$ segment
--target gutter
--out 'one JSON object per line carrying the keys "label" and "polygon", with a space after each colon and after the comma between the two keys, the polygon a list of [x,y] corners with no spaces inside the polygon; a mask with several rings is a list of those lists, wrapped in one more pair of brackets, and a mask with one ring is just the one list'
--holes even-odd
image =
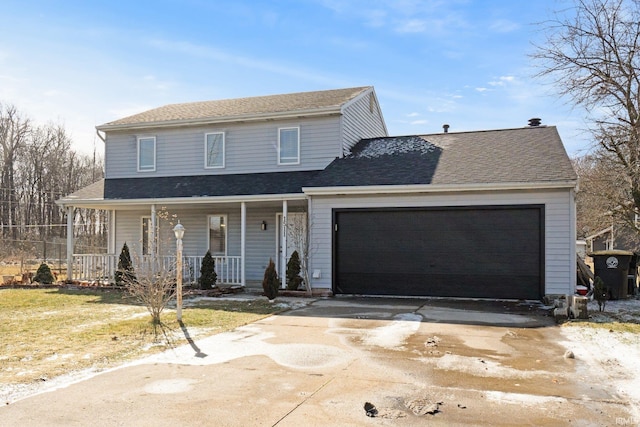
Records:
{"label": "gutter", "polygon": [[162,128],[180,126],[205,125],[212,124],[238,122],[246,122],[265,121],[279,119],[340,115],[341,111],[340,108],[331,107],[329,108],[308,110],[290,111],[279,113],[271,113],[231,116],[216,118],[211,117],[194,119],[185,119],[169,120],[123,124],[105,124],[96,126],[96,130],[103,131],[126,130],[156,128]]}
{"label": "gutter", "polygon": [[235,203],[244,201],[249,202],[279,202],[285,200],[306,200],[306,195],[299,193],[290,193],[292,194],[256,195],[220,196],[188,197],[170,198],[119,199],[60,199],[55,201],[56,204],[63,207],[68,206],[83,207],[84,205],[99,206],[146,206],[150,204],[170,205],[183,204],[199,204],[222,203]]}
{"label": "gutter", "polygon": [[466,184],[462,185],[452,184],[443,184],[439,185],[429,184],[405,185],[350,186],[316,187],[302,187],[303,192],[308,195],[330,196],[341,195],[395,194],[406,193],[432,193],[455,192],[490,191],[525,190],[564,189],[574,189],[577,184],[577,180],[571,180],[567,181],[562,181],[531,183],[477,184]]}

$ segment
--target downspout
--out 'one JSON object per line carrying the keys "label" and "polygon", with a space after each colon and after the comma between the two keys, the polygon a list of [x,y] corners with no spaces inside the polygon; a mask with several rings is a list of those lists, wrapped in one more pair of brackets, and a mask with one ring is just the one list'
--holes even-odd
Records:
{"label": "downspout", "polygon": [[241,284],[243,287],[246,286],[246,279],[245,275],[246,265],[246,202],[242,201],[241,204]]}
{"label": "downspout", "polygon": [[99,138],[106,144],[106,139],[101,135],[99,130],[96,129],[96,133]]}

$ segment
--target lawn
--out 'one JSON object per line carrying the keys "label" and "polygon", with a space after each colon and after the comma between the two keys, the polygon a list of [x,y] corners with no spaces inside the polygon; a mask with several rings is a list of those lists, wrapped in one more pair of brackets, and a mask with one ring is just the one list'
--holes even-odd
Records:
{"label": "lawn", "polygon": [[46,380],[60,375],[87,368],[104,369],[138,357],[186,343],[188,338],[196,338],[230,330],[263,318],[279,310],[278,306],[270,305],[266,300],[240,301],[222,298],[214,299],[184,299],[185,307],[183,311],[183,328],[176,321],[175,310],[164,311],[162,318],[163,326],[155,329],[147,310],[122,291],[82,290],[61,289],[0,289],[0,384],[15,384]]}

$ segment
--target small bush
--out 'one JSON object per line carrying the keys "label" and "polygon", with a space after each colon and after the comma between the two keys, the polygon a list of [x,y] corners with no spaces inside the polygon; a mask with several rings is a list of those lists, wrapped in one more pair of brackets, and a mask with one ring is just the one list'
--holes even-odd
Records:
{"label": "small bush", "polygon": [[265,270],[264,276],[262,284],[265,296],[270,300],[274,300],[278,294],[279,281],[274,262],[271,258],[267,267]]}
{"label": "small bush", "polygon": [[287,290],[297,290],[302,282],[304,280],[300,276],[301,267],[299,255],[297,251],[294,251],[291,256],[287,264],[286,276]]}
{"label": "small bush", "polygon": [[133,266],[132,264],[130,252],[126,242],[125,242],[122,248],[118,263],[117,269],[115,273],[115,279],[116,285],[121,286],[129,284],[135,282],[136,278]]}
{"label": "small bush", "polygon": [[49,267],[46,263],[42,263],[39,267],[33,280],[34,281],[43,284],[52,284],[55,280],[55,279]]}
{"label": "small bush", "polygon": [[203,258],[201,267],[200,272],[201,274],[199,279],[200,289],[207,290],[211,289],[216,286],[217,276],[215,269],[215,261],[210,252],[208,250]]}

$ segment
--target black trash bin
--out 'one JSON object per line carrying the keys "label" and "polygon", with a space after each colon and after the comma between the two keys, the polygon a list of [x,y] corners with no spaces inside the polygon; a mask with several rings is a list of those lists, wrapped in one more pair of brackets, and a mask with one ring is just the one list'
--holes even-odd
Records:
{"label": "black trash bin", "polygon": [[629,266],[634,252],[618,250],[609,250],[607,251],[599,251],[588,254],[594,259],[594,277],[600,277],[609,290],[610,299],[616,299],[627,298],[628,294],[628,276]]}
{"label": "black trash bin", "polygon": [[638,267],[639,255],[636,253],[634,253],[631,259],[629,267],[628,276],[628,296],[637,295],[637,285]]}

